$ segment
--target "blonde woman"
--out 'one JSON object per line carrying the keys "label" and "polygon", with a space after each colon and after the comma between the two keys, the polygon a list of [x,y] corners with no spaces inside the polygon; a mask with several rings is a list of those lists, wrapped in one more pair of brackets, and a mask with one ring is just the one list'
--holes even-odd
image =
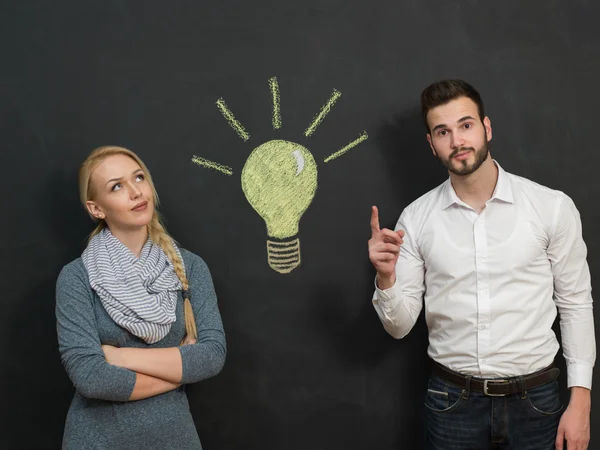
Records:
{"label": "blonde woman", "polygon": [[184,386],[217,375],[223,367],[226,351],[225,337],[210,273],[204,261],[196,255],[178,247],[162,226],[156,209],[158,199],[149,171],[139,157],[127,149],[112,146],[95,149],[81,166],[79,180],[81,201],[97,225],[82,256],[64,267],[57,281],[56,313],[59,348],[63,363],[76,391],[67,416],[63,440],[63,449],[202,449],[189,408]]}

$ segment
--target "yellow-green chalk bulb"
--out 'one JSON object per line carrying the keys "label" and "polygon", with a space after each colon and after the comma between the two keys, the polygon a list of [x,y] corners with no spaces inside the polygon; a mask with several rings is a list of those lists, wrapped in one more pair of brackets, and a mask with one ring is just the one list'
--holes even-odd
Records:
{"label": "yellow-green chalk bulb", "polygon": [[280,241],[267,241],[269,264],[273,269],[281,273],[289,273],[300,264],[299,240],[293,237],[298,234],[300,219],[313,200],[317,187],[317,165],[311,153],[304,147],[296,143],[282,140],[273,140],[262,144],[251,153],[244,166],[241,177],[242,188],[249,203],[266,222],[268,236]]}

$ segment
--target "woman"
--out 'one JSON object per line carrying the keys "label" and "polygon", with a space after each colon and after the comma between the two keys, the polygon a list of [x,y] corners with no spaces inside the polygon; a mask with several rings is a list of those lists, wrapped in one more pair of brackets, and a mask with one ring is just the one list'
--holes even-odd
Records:
{"label": "woman", "polygon": [[127,149],[109,146],[94,150],[83,164],[79,172],[80,197],[88,212],[98,223],[82,256],[64,267],[58,279],[56,311],[59,348],[63,363],[76,391],[67,416],[63,441],[63,449],[200,449],[201,445],[189,408],[184,386],[216,375],[223,367],[226,351],[225,337],[209,270],[200,257],[177,246],[162,226],[156,209],[158,198],[148,170],[139,157]]}

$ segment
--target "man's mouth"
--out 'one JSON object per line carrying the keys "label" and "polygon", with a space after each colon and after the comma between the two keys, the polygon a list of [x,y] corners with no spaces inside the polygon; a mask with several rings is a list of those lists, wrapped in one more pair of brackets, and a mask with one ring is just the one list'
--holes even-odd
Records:
{"label": "man's mouth", "polygon": [[453,158],[458,160],[462,160],[467,159],[471,152],[471,150],[463,150],[453,155]]}

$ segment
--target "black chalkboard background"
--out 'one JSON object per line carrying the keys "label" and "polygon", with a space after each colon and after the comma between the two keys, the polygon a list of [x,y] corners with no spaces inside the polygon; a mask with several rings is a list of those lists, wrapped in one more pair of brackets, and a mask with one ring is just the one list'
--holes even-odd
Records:
{"label": "black chalkboard background", "polygon": [[[3,1],[0,5],[0,254],[1,412],[0,449],[60,449],[64,420],[73,392],[57,351],[54,309],[54,284],[61,267],[79,255],[92,225],[78,202],[76,172],[81,161],[97,146],[111,144],[129,147],[142,157],[154,176],[169,231],[185,247],[202,256],[211,268],[230,347],[225,368],[219,376],[188,388],[191,407],[203,444],[207,450],[378,449],[421,449],[423,433],[422,404],[427,374],[427,332],[422,317],[409,336],[398,342],[385,333],[370,303],[374,274],[367,257],[370,205],[379,205],[383,226],[392,227],[404,206],[444,180],[447,175],[428,149],[418,111],[419,94],[426,85],[440,78],[457,77],[470,81],[481,91],[493,126],[492,154],[506,170],[569,193],[581,212],[593,281],[600,277],[598,151],[598,118],[600,67],[599,3],[590,1],[370,0],[240,1]],[[316,197],[300,222],[302,265],[287,276],[276,273],[266,264],[266,225],[246,201],[239,182],[242,166],[253,148],[270,139],[286,139],[308,147],[318,163],[319,181]],[[246,142],[236,136],[214,104],[221,96],[252,137]],[[343,94],[311,138],[302,134],[335,88]],[[272,130],[269,78],[277,77],[281,91],[282,129]],[[231,177],[192,164],[194,154],[232,167]],[[323,159],[366,131],[370,138],[333,162],[323,163]],[[591,448],[596,448],[600,418],[593,409]],[[566,376],[561,381],[567,401]]]}

